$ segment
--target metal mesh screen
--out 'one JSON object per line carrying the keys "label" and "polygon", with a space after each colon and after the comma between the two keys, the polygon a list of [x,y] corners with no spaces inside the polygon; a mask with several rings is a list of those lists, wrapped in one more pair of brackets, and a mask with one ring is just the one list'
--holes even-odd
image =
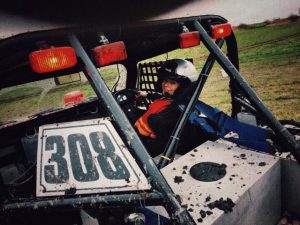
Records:
{"label": "metal mesh screen", "polygon": [[[155,89],[155,85],[158,80],[158,76],[157,72],[159,68],[163,65],[164,61],[156,61],[158,62],[140,63],[138,65],[138,73],[139,71],[137,87],[139,90],[143,90],[152,93],[156,91]],[[189,58],[185,60],[187,60],[193,63],[193,59],[191,58]]]}
{"label": "metal mesh screen", "polygon": [[138,86],[138,89],[146,91],[151,93],[155,92],[155,83],[156,83],[158,79],[157,72],[159,68],[163,65],[163,62],[161,61],[157,61],[159,62],[140,63],[138,64],[138,68],[139,74],[137,88]]}

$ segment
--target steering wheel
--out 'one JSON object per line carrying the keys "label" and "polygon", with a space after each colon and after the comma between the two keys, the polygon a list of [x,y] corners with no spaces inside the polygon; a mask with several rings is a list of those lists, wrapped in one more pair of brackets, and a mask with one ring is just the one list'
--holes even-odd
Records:
{"label": "steering wheel", "polygon": [[150,105],[151,101],[145,97],[139,96],[141,97],[137,97],[137,96],[139,92],[137,89],[122,89],[124,90],[116,91],[113,95],[114,97],[130,121],[130,122],[134,123],[139,117],[142,111],[146,111]]}

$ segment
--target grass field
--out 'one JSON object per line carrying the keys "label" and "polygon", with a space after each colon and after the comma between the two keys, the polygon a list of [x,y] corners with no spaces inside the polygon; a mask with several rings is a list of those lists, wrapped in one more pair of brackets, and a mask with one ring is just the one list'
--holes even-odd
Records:
{"label": "grass field", "polygon": [[[300,121],[300,22],[267,26],[250,29],[240,29],[235,31],[236,36],[239,48],[240,69],[241,73],[263,101],[279,119],[294,119]],[[83,91],[86,97],[95,95],[89,85],[82,83],[70,84],[47,91],[37,87],[28,87],[16,90],[8,91],[0,94],[0,121],[12,120],[17,117],[29,115],[50,107],[63,107],[63,95],[68,92],[79,89]],[[208,103],[230,113],[230,96],[228,90],[228,78],[221,75],[220,67],[216,64],[213,69],[211,74],[208,79],[202,94],[201,99]],[[190,49],[178,50],[148,60],[150,61],[177,58],[193,58],[196,68],[200,71],[208,52],[202,45]],[[116,70],[108,69],[104,69],[103,74],[108,86],[112,86],[115,78]]]}
{"label": "grass field", "polygon": [[[240,69],[241,73],[258,95],[274,114],[278,119],[291,119],[300,120],[300,22],[296,23],[284,24],[270,26],[247,30],[240,30],[236,32],[236,36],[240,49],[268,42],[268,43],[244,51],[240,51],[239,60],[240,58]],[[212,87],[214,83],[223,78],[217,75],[220,73],[216,67],[211,78],[208,82],[203,97],[206,101],[228,110],[229,106],[227,103],[229,99],[225,85],[219,88]],[[210,92],[216,92],[216,96],[220,96],[215,100],[213,99]],[[221,97],[226,95],[228,97]]]}
{"label": "grass field", "polygon": [[[33,87],[34,83],[14,89],[6,91],[0,94],[0,121],[9,121],[17,119],[17,118],[29,116],[47,109],[64,107],[63,95],[72,91],[78,90],[82,91],[85,97],[95,96],[94,92],[90,85],[86,82],[76,82],[68,84],[62,85],[49,89],[47,86],[43,88],[34,86]],[[109,67],[110,68],[104,68],[101,72],[107,84],[110,88],[114,83],[115,79],[115,74],[117,74],[117,70],[114,66],[113,68]]]}
{"label": "grass field", "polygon": [[[274,25],[250,29],[244,29],[236,30],[235,33],[239,48],[240,71],[249,84],[278,119],[293,119],[300,121],[300,22],[286,24]],[[229,113],[231,108],[231,101],[228,86],[229,80],[221,75],[220,66],[216,64],[210,74],[202,94],[200,97],[204,101]],[[167,58],[187,58],[200,52],[200,56],[194,57],[194,62],[199,72],[204,62],[202,57],[208,54],[207,50],[202,46],[198,46],[191,49],[177,50],[169,53]],[[150,61],[157,59],[165,60],[167,56],[163,55],[149,60]]]}

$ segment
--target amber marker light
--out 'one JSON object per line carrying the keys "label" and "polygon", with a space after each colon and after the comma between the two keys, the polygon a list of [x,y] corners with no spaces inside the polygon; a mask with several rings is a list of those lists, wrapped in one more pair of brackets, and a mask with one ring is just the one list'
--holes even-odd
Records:
{"label": "amber marker light", "polygon": [[193,32],[191,32],[183,33],[179,34],[179,38],[180,48],[187,48],[199,45],[200,43],[200,33],[197,31]]}
{"label": "amber marker light", "polygon": [[74,49],[71,47],[53,47],[55,48],[44,49],[36,51],[30,53],[29,58],[30,64],[33,71],[37,73],[44,73],[56,71],[61,70],[75,66],[77,63],[77,58]]}
{"label": "amber marker light", "polygon": [[213,39],[217,39],[224,38],[230,35],[231,35],[231,30],[232,32],[231,25],[228,23],[224,23],[226,24],[220,24],[212,26],[212,37]]}
{"label": "amber marker light", "polygon": [[103,66],[111,64],[115,62],[121,61],[126,59],[127,58],[127,54],[124,42],[123,41],[120,41],[116,42],[103,45],[96,47],[92,50],[94,55],[97,66]]}

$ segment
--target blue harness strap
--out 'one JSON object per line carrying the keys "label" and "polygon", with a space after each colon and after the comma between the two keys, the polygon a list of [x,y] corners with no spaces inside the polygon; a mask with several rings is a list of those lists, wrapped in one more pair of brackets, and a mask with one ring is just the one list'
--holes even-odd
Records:
{"label": "blue harness strap", "polygon": [[[198,101],[195,106],[196,110],[205,115],[206,117],[199,116],[194,112],[190,114],[189,120],[192,124],[199,125],[201,129],[208,133],[216,136],[223,139],[237,144],[264,152],[271,153],[274,151],[267,140],[271,138],[271,132],[265,129],[240,122],[234,119],[227,115],[223,112],[216,108],[214,108],[200,101]],[[236,133],[238,137],[224,137],[230,132]],[[181,105],[179,107],[182,111],[185,106]]]}

